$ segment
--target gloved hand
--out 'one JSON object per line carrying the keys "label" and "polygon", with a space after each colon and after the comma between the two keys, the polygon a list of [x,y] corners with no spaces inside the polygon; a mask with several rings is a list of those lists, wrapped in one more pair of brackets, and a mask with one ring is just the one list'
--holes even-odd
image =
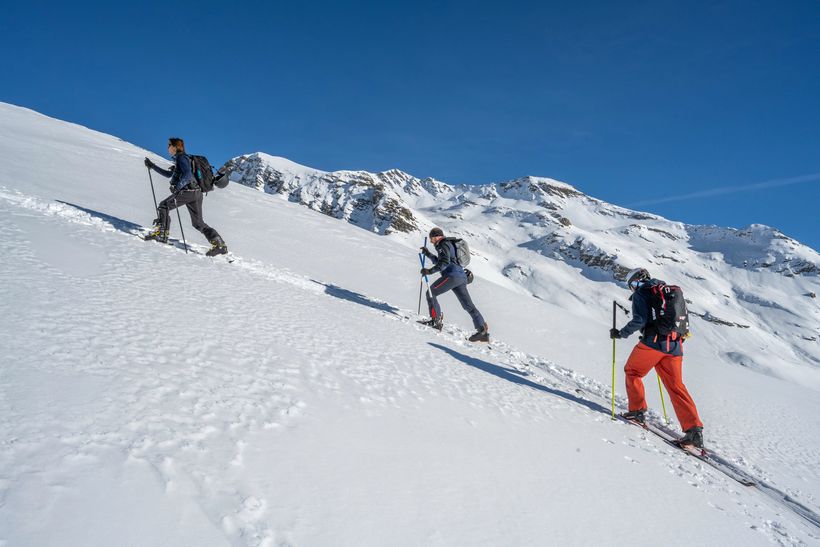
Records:
{"label": "gloved hand", "polygon": [[613,329],[610,329],[610,338],[613,339],[620,339],[621,337],[619,329],[615,328],[611,328]]}
{"label": "gloved hand", "polygon": [[146,157],[144,161],[145,166],[150,169],[155,167],[154,163],[148,158]]}
{"label": "gloved hand", "polygon": [[421,252],[427,257],[433,259],[437,258],[435,257],[437,256],[433,253],[425,246],[420,248]]}
{"label": "gloved hand", "polygon": [[420,271],[421,275],[426,276],[430,275],[433,273],[432,269],[426,268],[422,268]]}
{"label": "gloved hand", "polygon": [[173,194],[177,192],[177,190],[176,186],[172,184],[172,185],[169,186],[169,191]]}

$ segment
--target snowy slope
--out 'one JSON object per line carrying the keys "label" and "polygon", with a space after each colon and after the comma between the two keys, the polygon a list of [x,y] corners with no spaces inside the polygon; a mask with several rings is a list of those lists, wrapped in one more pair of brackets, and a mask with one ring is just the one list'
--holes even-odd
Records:
{"label": "snowy slope", "polygon": [[[820,532],[793,513],[634,428],[610,420],[607,414],[609,364],[606,309],[599,313],[589,302],[626,296],[614,284],[592,281],[561,261],[548,272],[568,296],[532,297],[520,284],[492,271],[503,253],[491,254],[490,242],[478,244],[487,259],[473,293],[499,341],[488,349],[463,342],[468,323],[452,297],[444,297],[445,312],[455,325],[440,335],[414,324],[418,282],[414,238],[383,237],[295,204],[235,184],[206,198],[206,220],[222,232],[238,259],[232,264],[141,241],[128,232],[154,218],[141,150],[112,137],[0,104],[0,231],[5,259],[0,264],[0,356],[0,545],[305,545],[784,544],[817,544]],[[687,381],[701,408],[711,446],[816,511],[820,511],[817,388],[710,361],[714,351],[693,341],[687,361]],[[754,342],[758,334],[705,322],[724,338],[723,352]],[[773,303],[787,281],[811,289],[812,277],[781,278],[765,295]],[[205,240],[190,229],[185,234],[201,250]],[[620,343],[617,358],[622,364],[631,344]]]}
{"label": "snowy slope", "polygon": [[[530,176],[508,182],[475,186],[452,186],[430,179],[421,180],[397,170],[374,174],[360,171],[323,172],[259,153],[230,160],[236,182],[288,199],[373,232],[388,235],[408,245],[417,245],[432,225],[443,226],[448,233],[468,238],[478,258],[472,268],[486,280],[532,295],[577,316],[586,313],[592,321],[607,321],[607,301],[623,295],[617,283],[633,266],[646,266],[654,275],[683,286],[695,317],[694,331],[713,351],[709,358],[726,366],[739,366],[820,390],[820,305],[809,296],[820,290],[820,254],[770,227],[755,224],[743,230],[685,224],[611,205],[586,195],[564,182]],[[735,341],[732,348],[724,348],[726,337]]]}

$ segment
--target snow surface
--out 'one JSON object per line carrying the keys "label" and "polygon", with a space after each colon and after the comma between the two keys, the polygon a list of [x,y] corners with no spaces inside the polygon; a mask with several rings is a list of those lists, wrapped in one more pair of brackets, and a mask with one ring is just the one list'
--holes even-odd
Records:
{"label": "snow surface", "polygon": [[[636,428],[608,418],[612,344],[606,336],[612,297],[626,303],[624,290],[560,260],[529,262],[504,245],[509,235],[479,242],[473,298],[488,319],[495,341],[490,347],[467,343],[469,321],[450,294],[442,299],[449,326],[441,335],[415,324],[419,281],[413,239],[408,235],[380,236],[293,203],[234,184],[205,198],[205,219],[222,233],[237,258],[233,263],[139,240],[129,232],[153,219],[153,203],[142,158],[148,153],[116,138],[0,103],[0,239],[4,258],[0,264],[0,545],[234,545],[810,545],[820,543],[820,531],[785,508]],[[697,335],[688,346],[684,375],[706,425],[707,444],[816,512],[820,510],[820,409],[816,341],[795,342],[791,337],[817,321],[817,302],[804,297],[801,313],[794,312],[797,292],[817,291],[817,277],[725,270],[721,259],[702,293],[686,292],[736,322],[754,322],[754,330],[696,320]],[[508,253],[542,277],[531,292],[501,273]],[[618,405],[624,406],[621,367],[635,340],[618,343]],[[206,242],[185,220],[188,240],[201,252]],[[646,386],[657,421],[660,403],[650,374]],[[705,276],[709,262],[669,272]],[[729,300],[710,294],[723,276]],[[783,340],[775,345],[759,325],[775,330]],[[165,182],[154,176],[157,193],[164,196]]]}

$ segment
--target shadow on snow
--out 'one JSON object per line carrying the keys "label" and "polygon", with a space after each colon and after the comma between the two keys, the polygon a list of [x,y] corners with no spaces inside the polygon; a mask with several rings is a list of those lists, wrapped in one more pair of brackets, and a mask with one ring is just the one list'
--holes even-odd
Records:
{"label": "shadow on snow", "polygon": [[123,219],[71,203],[59,200],[56,200],[57,202],[71,207],[84,212],[107,223],[116,229],[131,234],[138,233],[144,228],[140,225]]}
{"label": "shadow on snow", "polygon": [[388,304],[368,297],[359,293],[345,289],[336,285],[321,282],[315,280],[313,281],[325,287],[325,294],[360,305],[395,315],[400,315],[397,313],[399,309]]}
{"label": "shadow on snow", "polygon": [[434,343],[429,343],[431,346],[441,350],[448,354],[452,357],[468,365],[513,383],[529,387],[533,389],[557,396],[569,401],[580,405],[597,412],[607,415],[611,415],[611,410],[591,401],[576,396],[570,393],[560,390],[552,388],[533,382],[522,377],[523,373],[514,369],[498,365],[473,357],[464,354],[444,346]]}
{"label": "shadow on snow", "polygon": [[[142,225],[91,209],[68,202],[56,200],[56,202],[72,207],[106,223],[115,229],[124,233],[138,236],[147,229]],[[188,242],[187,246],[179,239],[170,237],[167,243],[177,248],[196,253],[200,252],[193,249],[192,245]],[[171,217],[169,228],[173,223],[173,217]]]}

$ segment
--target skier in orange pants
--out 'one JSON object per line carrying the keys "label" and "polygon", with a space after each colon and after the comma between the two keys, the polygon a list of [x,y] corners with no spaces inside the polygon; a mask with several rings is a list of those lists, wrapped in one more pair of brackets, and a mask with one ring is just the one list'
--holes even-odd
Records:
{"label": "skier in orange pants", "polygon": [[627,392],[629,403],[629,411],[623,416],[643,423],[647,407],[642,378],[655,368],[670,396],[675,413],[685,434],[681,441],[683,445],[703,446],[702,423],[699,418],[696,406],[682,379],[683,339],[677,332],[660,334],[668,329],[663,328],[652,305],[652,289],[665,286],[662,281],[650,278],[649,273],[643,268],[630,271],[626,280],[632,292],[632,320],[620,330],[613,327],[610,333],[612,338],[626,338],[639,329],[642,334],[642,340],[634,348],[625,366]]}

